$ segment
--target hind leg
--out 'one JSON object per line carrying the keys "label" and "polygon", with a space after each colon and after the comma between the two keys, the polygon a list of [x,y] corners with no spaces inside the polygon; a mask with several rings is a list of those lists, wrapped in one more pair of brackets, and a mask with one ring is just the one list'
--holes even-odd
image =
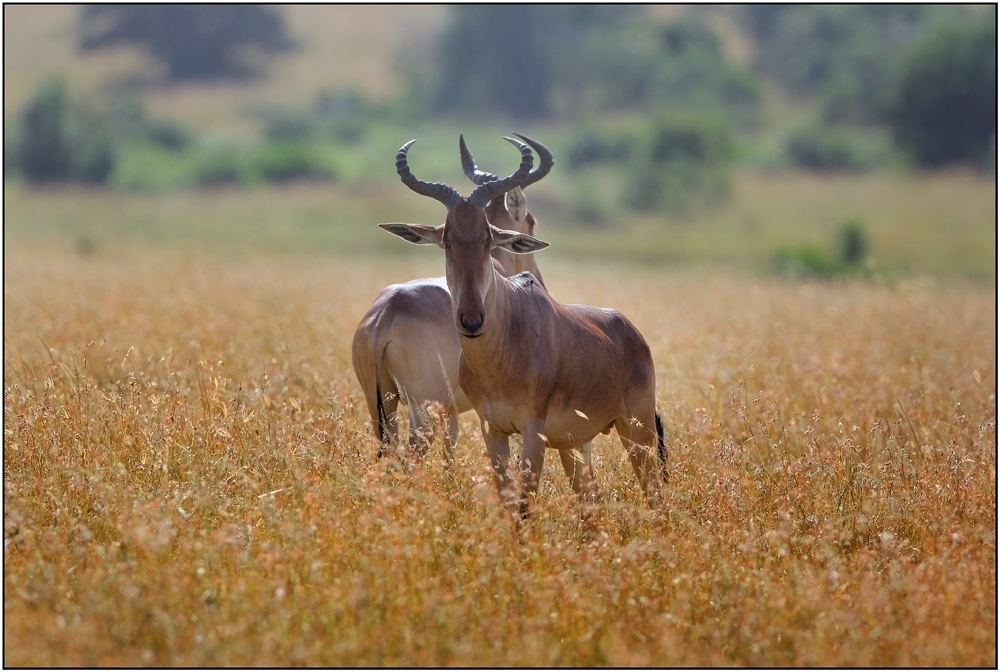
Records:
{"label": "hind leg", "polygon": [[412,454],[422,458],[425,455],[429,447],[431,428],[432,423],[428,422],[429,418],[426,409],[419,405],[410,402],[409,428],[409,447]]}
{"label": "hind leg", "polygon": [[645,423],[634,417],[629,418],[619,418],[614,421],[615,427],[623,446],[627,452],[640,487],[651,505],[658,503],[660,495],[655,476],[658,464],[655,453],[658,444],[657,434],[655,428],[655,419],[651,416]]}
{"label": "hind leg", "polygon": [[395,391],[382,395],[381,412],[381,418],[376,420],[381,428],[381,445],[378,455],[379,458],[383,457],[387,448],[390,452],[397,445],[398,439],[398,412],[399,398]]}

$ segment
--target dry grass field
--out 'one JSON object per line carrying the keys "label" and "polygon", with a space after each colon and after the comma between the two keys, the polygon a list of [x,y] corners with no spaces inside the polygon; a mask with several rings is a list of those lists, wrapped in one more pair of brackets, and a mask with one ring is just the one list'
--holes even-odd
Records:
{"label": "dry grass field", "polygon": [[[621,309],[651,343],[668,442],[670,479],[658,508],[646,506],[615,436],[597,438],[594,461],[604,500],[595,515],[584,519],[554,454],[547,457],[536,518],[520,531],[500,507],[474,414],[465,415],[454,465],[446,469],[440,442],[420,466],[381,459],[350,362],[350,340],[359,318],[385,284],[443,272],[438,251],[410,248],[374,228],[377,221],[440,222],[440,204],[407,193],[392,171],[392,157],[405,139],[421,137],[421,176],[462,185],[452,129],[419,123],[364,154],[336,157],[344,176],[336,183],[145,194],[4,184],[4,666],[517,666],[997,666],[996,180],[968,174],[819,176],[740,172],[731,202],[682,219],[638,215],[581,228],[574,202],[589,188],[613,204],[617,177],[599,175],[581,189],[570,172],[554,172],[530,203],[552,248],[539,261],[555,298]],[[266,79],[240,86],[175,86],[146,92],[149,113],[227,138],[255,138],[259,127],[246,111],[260,105],[305,107],[323,90],[355,89],[374,101],[387,101],[401,86],[398,44],[417,54],[431,48],[448,15],[439,6],[286,6],[288,27],[304,48],[276,59]],[[60,74],[83,100],[106,101],[117,79],[147,72],[149,63],[128,49],[81,56],[74,49],[76,6],[4,5],[4,109],[13,118],[41,80]],[[872,281],[792,282],[762,276],[779,246],[833,246],[841,223],[857,216],[871,235]],[[505,165],[511,152],[495,131],[463,128],[482,165]],[[745,60],[748,47],[724,24],[727,49]],[[523,130],[559,148],[559,128]],[[652,20],[665,20],[676,7],[661,7]]]}
{"label": "dry grass field", "polygon": [[332,257],[188,255],[161,249],[89,256],[7,245],[4,263],[4,666],[381,666],[700,666],[996,666],[996,298],[994,288],[953,281],[795,283],[708,271],[668,271],[554,261],[543,268],[556,298],[616,307],[630,316],[651,343],[668,437],[670,479],[660,508],[645,506],[616,439],[599,438],[594,457],[605,504],[584,523],[554,454],[546,462],[538,517],[520,533],[501,510],[473,415],[464,417],[454,469],[446,470],[439,445],[422,465],[409,470],[390,458],[379,461],[348,351],[355,324],[384,283],[441,272],[437,255],[407,257],[393,266]]}

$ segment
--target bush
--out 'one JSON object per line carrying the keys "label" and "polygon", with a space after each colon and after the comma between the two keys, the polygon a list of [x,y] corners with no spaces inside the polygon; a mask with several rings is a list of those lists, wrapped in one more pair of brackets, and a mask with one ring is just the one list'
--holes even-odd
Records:
{"label": "bush", "polygon": [[849,267],[855,267],[864,262],[868,253],[868,239],[865,229],[861,220],[856,218],[845,221],[841,226],[840,233],[840,256],[842,263]]}
{"label": "bush", "polygon": [[374,109],[352,90],[323,91],[309,108],[289,108],[266,105],[257,106],[248,113],[262,123],[264,136],[267,140],[280,141],[304,141],[317,138],[332,137],[348,142],[354,142],[363,138],[368,129]]}
{"label": "bush", "polygon": [[122,153],[111,179],[112,186],[120,190],[144,192],[161,192],[185,186],[192,181],[192,162],[190,158],[178,152],[166,149],[161,145],[148,142],[131,143]]}
{"label": "bush", "polygon": [[792,165],[816,171],[835,171],[858,172],[872,167],[872,160],[867,156],[852,132],[845,128],[816,125],[801,127],[788,135],[785,142],[785,152]]}
{"label": "bush", "polygon": [[163,119],[149,119],[143,100],[138,95],[126,94],[115,99],[108,114],[108,123],[114,127],[116,135],[121,139],[128,142],[150,142],[171,151],[180,151],[192,145],[195,135],[184,126],[174,121]]}
{"label": "bush", "polygon": [[269,140],[281,141],[294,140],[306,140],[318,133],[318,126],[316,118],[308,113],[295,110],[270,110],[261,112],[257,115],[262,118],[264,126],[263,131],[264,137]]}
{"label": "bush", "polygon": [[565,162],[569,170],[576,170],[589,165],[619,163],[627,159],[632,150],[633,138],[628,136],[610,134],[592,127],[585,127],[576,133],[565,152]]}
{"label": "bush", "polygon": [[838,237],[839,246],[838,255],[831,255],[814,246],[778,250],[772,257],[772,267],[775,273],[786,276],[801,277],[829,278],[838,275],[866,275],[864,264],[868,255],[868,240],[864,225],[860,219],[855,218],[844,221],[839,228]]}
{"label": "bush", "polygon": [[799,248],[779,250],[774,256],[772,262],[773,268],[776,274],[793,277],[805,277],[828,278],[832,277],[838,273],[840,268],[835,260],[815,246],[804,246]]}
{"label": "bush", "polygon": [[178,123],[166,120],[149,120],[144,130],[144,137],[155,144],[171,151],[180,151],[192,145],[194,141],[193,133],[185,127]]}
{"label": "bush", "polygon": [[3,142],[4,144],[3,165],[5,177],[10,177],[19,171],[18,164],[17,137],[15,129],[5,121]]}
{"label": "bush", "polygon": [[719,118],[703,114],[674,112],[661,117],[650,124],[635,142],[636,149],[631,159],[623,199],[628,207],[638,210],[660,210],[677,213],[685,212],[695,207],[711,205],[723,199],[729,192],[729,169],[734,155],[735,143],[729,126]]}
{"label": "bush", "polygon": [[196,161],[193,181],[195,185],[207,187],[242,184],[250,182],[253,177],[252,163],[247,152],[230,145],[221,145],[210,149]]}
{"label": "bush", "polygon": [[281,182],[297,179],[329,179],[333,177],[332,170],[311,147],[297,142],[286,142],[282,143],[266,143],[257,154],[256,167],[260,174],[265,180]]}
{"label": "bush", "polygon": [[38,183],[69,180],[70,171],[70,148],[67,136],[69,109],[65,84],[59,80],[50,80],[37,90],[21,114],[21,136],[17,153],[17,163],[20,170],[28,181]]}
{"label": "bush", "polygon": [[65,84],[62,80],[54,79],[44,83],[39,87],[22,112],[20,132],[12,157],[18,169],[30,183],[47,183],[73,181],[89,183],[104,183],[114,168],[116,156],[111,135],[104,118],[70,102]]}

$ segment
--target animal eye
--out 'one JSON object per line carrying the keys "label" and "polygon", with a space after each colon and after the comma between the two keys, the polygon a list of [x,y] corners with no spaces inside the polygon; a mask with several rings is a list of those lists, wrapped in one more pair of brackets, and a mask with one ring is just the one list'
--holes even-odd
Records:
{"label": "animal eye", "polygon": [[449,240],[445,240],[444,243],[445,248],[450,249],[452,246],[451,241]]}

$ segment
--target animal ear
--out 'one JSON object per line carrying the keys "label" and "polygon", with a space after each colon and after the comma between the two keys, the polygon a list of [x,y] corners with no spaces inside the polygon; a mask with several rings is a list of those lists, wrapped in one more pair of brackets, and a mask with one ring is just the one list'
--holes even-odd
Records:
{"label": "animal ear", "polygon": [[443,225],[436,227],[428,225],[418,224],[396,223],[386,223],[384,224],[379,224],[379,227],[411,243],[418,244],[433,244],[443,247],[442,241]]}
{"label": "animal ear", "polygon": [[491,225],[492,235],[492,247],[499,247],[517,254],[524,254],[537,251],[546,248],[549,244],[531,236],[513,231],[500,229]]}
{"label": "animal ear", "polygon": [[520,187],[515,187],[506,192],[504,201],[505,207],[511,219],[516,222],[522,221],[527,214],[526,199]]}

